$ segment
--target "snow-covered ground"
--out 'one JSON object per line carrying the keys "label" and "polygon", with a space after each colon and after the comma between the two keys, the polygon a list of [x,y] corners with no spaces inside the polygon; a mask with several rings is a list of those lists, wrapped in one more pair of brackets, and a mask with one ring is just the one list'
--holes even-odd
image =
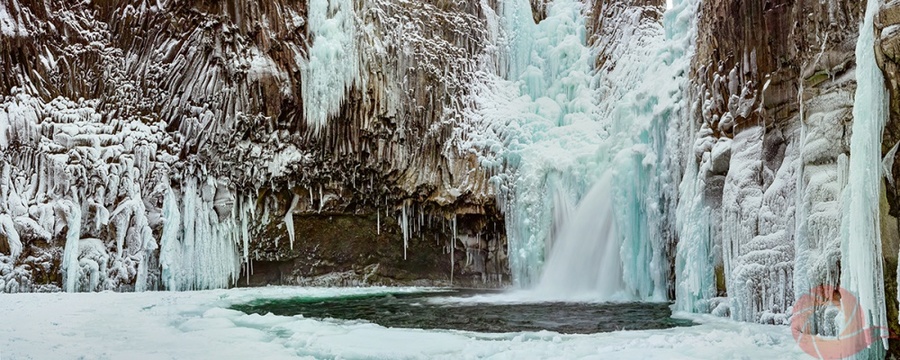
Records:
{"label": "snow-covered ground", "polygon": [[328,359],[562,359],[590,358],[595,359],[802,359],[807,356],[795,344],[788,327],[741,323],[710,317],[688,316],[700,325],[684,328],[644,331],[626,331],[588,335],[563,335],[551,332],[492,334],[456,331],[387,328],[363,321],[317,320],[299,317],[247,315],[227,308],[231,305],[259,298],[324,297],[371,293],[424,291],[420,288],[316,288],[270,287],[189,292],[101,293],[33,293],[0,295],[0,359],[293,359],[297,358]]}

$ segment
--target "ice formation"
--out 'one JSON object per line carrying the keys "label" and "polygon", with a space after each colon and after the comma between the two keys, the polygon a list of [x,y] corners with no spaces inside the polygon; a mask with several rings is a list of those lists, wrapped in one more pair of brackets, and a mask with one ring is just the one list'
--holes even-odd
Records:
{"label": "ice formation", "polygon": [[[68,291],[175,289],[180,290],[231,286],[242,271],[249,274],[253,259],[278,260],[278,256],[254,251],[273,240],[280,252],[291,252],[299,240],[294,215],[344,211],[351,206],[377,213],[377,235],[384,234],[381,211],[404,219],[404,249],[420,236],[426,219],[449,218],[460,208],[478,215],[493,194],[485,171],[469,171],[476,161],[467,147],[452,145],[464,136],[463,95],[488,44],[479,12],[460,5],[443,6],[413,1],[323,1],[289,3],[185,5],[173,2],[124,4],[52,3],[43,12],[16,1],[3,5],[3,41],[27,44],[4,53],[1,66],[11,74],[0,81],[4,88],[0,113],[0,254],[3,291],[54,290],[53,283]],[[472,230],[499,250],[500,232],[481,228]],[[280,222],[276,236],[260,236],[274,222]],[[43,46],[48,39],[73,45],[64,47]],[[36,57],[31,65],[19,61],[18,55]],[[449,243],[451,231],[447,227],[444,238]]]}
{"label": "ice formation", "polygon": [[[665,169],[679,161],[667,136],[670,126],[680,123],[672,119],[683,116],[682,94],[691,55],[693,2],[680,3],[666,15],[666,27],[645,13],[660,13],[659,7],[613,4],[592,14],[600,25],[598,38],[589,40],[585,32],[588,9],[578,1],[557,1],[547,4],[545,19],[535,25],[526,3],[511,3],[501,6],[501,40],[508,50],[501,54],[500,78],[490,78],[479,85],[489,89],[477,94],[477,117],[499,138],[489,147],[496,160],[488,158],[484,163],[505,163],[505,172],[494,176],[505,209],[511,268],[516,284],[527,287],[540,280],[542,271],[556,272],[544,264],[557,244],[555,238],[578,237],[586,234],[565,235],[568,222],[586,222],[570,218],[573,206],[596,209],[600,204],[584,204],[588,192],[605,173],[613,179],[607,200],[594,195],[593,201],[610,201],[616,210],[604,213],[611,218],[595,220],[613,223],[618,231],[603,243],[622,245],[609,247],[622,266],[621,275],[609,274],[611,283],[623,286],[600,296],[621,292],[634,299],[665,299],[669,273],[665,262],[673,233],[664,229],[668,218],[673,218],[677,176]],[[573,252],[589,263],[598,259],[594,252]],[[661,199],[662,191],[670,195]]]}
{"label": "ice formation", "polygon": [[[446,180],[432,197],[445,204],[468,192],[492,197],[496,190],[506,214],[514,281],[524,286],[538,281],[555,227],[562,230],[569,217],[555,205],[574,207],[603,174],[644,180],[612,189],[617,204],[627,204],[617,214],[625,287],[637,298],[664,298],[668,273],[664,265],[667,237],[657,231],[667,206],[651,195],[666,187],[671,193],[676,176],[666,176],[666,119],[678,111],[679,81],[656,87],[651,78],[685,76],[690,15],[675,16],[692,6],[681,6],[665,20],[683,29],[667,35],[660,24],[641,15],[661,9],[616,5],[593,16],[618,20],[595,40],[588,33],[588,8],[581,2],[562,0],[547,4],[543,20],[535,24],[528,1],[501,2],[495,9],[483,1],[477,14],[447,12],[425,3],[382,1],[362,4],[344,1],[311,1],[306,14],[293,7],[224,9],[232,22],[215,25],[215,33],[230,42],[211,44],[211,56],[162,38],[154,51],[142,54],[141,70],[159,84],[166,84],[161,74],[182,68],[190,74],[167,83],[185,89],[165,87],[151,101],[125,72],[115,72],[108,82],[126,84],[115,91],[116,99],[132,99],[140,105],[117,112],[107,110],[96,100],[45,99],[26,84],[4,101],[2,145],[28,157],[4,157],[3,205],[10,215],[3,223],[8,238],[9,255],[20,253],[19,232],[56,242],[62,226],[68,225],[64,266],[66,290],[135,289],[194,289],[226,286],[251,265],[250,238],[277,212],[287,236],[287,248],[294,249],[294,213],[323,210],[340,193],[315,182],[345,173],[351,183],[375,182],[348,171],[324,167],[335,154],[374,153],[374,157],[345,163],[352,168],[372,163],[409,164],[409,169],[393,169],[411,189],[434,183],[433,175],[448,167],[465,175]],[[286,40],[278,44],[294,60],[285,62],[260,43],[248,41],[247,16],[263,17],[263,33],[306,30],[308,49]],[[365,135],[329,119],[343,117],[349,100],[359,96],[357,126],[364,130],[382,128],[378,115],[399,119],[389,141],[367,139],[387,136],[379,129]],[[85,28],[77,35],[94,40],[107,68],[121,70],[122,50],[112,46],[110,28]],[[402,232],[404,255],[426,213],[403,198],[395,210]],[[473,265],[472,252],[482,247],[481,234],[457,234],[456,214],[448,230],[451,279],[455,264],[457,239],[466,238],[466,266]],[[304,124],[266,117],[292,101],[302,102]],[[445,146],[436,158],[395,145],[404,143]],[[120,11],[128,22],[136,16],[158,16],[165,6]],[[404,89],[401,81],[440,78],[438,93],[423,85]],[[456,35],[436,35],[420,14],[427,14],[449,34],[470,33],[464,40]],[[60,14],[64,19],[97,17],[82,6]],[[18,271],[7,271],[4,282],[25,282]],[[106,247],[80,243],[87,239],[109,240]],[[53,70],[56,56],[47,53],[42,64]],[[380,190],[360,188],[363,196],[383,196]],[[227,87],[224,76],[248,81]],[[377,205],[377,234],[382,232],[381,208]],[[152,108],[159,117],[135,116]],[[291,72],[301,74],[300,84],[292,84]],[[302,137],[322,138],[311,146]],[[270,136],[259,136],[253,128],[261,128]],[[286,200],[273,199],[287,189]],[[88,262],[78,274],[78,260]],[[422,112],[441,106],[444,112]],[[203,42],[208,34],[194,33]]]}
{"label": "ice formation", "polygon": [[[881,0],[868,0],[865,15],[865,20],[862,24],[856,50],[857,68],[857,87],[853,112],[854,118],[851,141],[851,155],[848,166],[849,176],[841,198],[842,217],[840,226],[841,252],[841,286],[857,296],[862,309],[866,312],[863,316],[867,328],[881,330],[887,328],[884,287],[884,274],[879,209],[880,196],[882,192],[881,141],[888,114],[888,100],[884,83],[884,76],[877,64],[875,55],[874,22],[881,5]],[[881,337],[884,350],[888,347],[887,337]]]}
{"label": "ice formation", "polygon": [[306,121],[317,132],[324,128],[328,120],[337,114],[350,87],[354,86],[360,77],[359,60],[357,51],[356,16],[352,2],[348,0],[310,0],[308,22],[312,39],[312,45],[309,49],[309,59],[302,67],[302,93]]}
{"label": "ice formation", "polygon": [[488,91],[496,94],[493,98],[479,99],[483,124],[488,124],[499,135],[501,143],[490,147],[512,173],[497,175],[494,181],[501,184],[501,192],[506,201],[506,217],[511,269],[517,283],[525,287],[539,279],[544,259],[544,245],[550,234],[553,198],[544,195],[559,191],[569,197],[580,198],[602,171],[596,167],[596,145],[602,141],[603,127],[592,115],[596,112],[596,102],[590,84],[593,58],[586,44],[584,5],[576,1],[559,1],[549,4],[547,18],[537,24],[533,23],[530,5],[523,0],[501,4],[501,25],[509,51],[499,56],[504,57],[506,66],[497,70],[505,77],[491,80]]}

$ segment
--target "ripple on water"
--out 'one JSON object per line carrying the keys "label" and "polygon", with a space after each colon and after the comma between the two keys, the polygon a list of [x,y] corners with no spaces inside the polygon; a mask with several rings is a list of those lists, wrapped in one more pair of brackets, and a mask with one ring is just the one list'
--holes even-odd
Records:
{"label": "ripple on water", "polygon": [[[235,305],[231,308],[250,314],[264,314],[269,313],[286,316],[302,315],[307,318],[326,319],[365,320],[387,327],[458,330],[479,332],[498,333],[548,330],[568,334],[582,334],[628,330],[658,329],[694,325],[690,320],[673,319],[668,303],[649,303],[625,302],[619,303],[527,302],[502,301],[494,303],[490,302],[491,294],[500,295],[496,292],[478,290],[449,290],[437,292],[409,293],[385,293],[323,298],[260,299],[248,303]],[[479,301],[469,301],[475,297]]]}

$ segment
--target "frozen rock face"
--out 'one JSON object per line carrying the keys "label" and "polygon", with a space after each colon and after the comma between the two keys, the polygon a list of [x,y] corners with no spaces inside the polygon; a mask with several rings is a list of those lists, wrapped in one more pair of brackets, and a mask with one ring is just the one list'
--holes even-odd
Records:
{"label": "frozen rock face", "polygon": [[[356,282],[379,278],[388,283],[416,280],[450,281],[452,267],[457,277],[484,283],[507,279],[502,217],[494,206],[493,188],[466,141],[466,95],[478,61],[491,51],[486,13],[493,13],[492,2],[391,1],[213,2],[53,2],[9,0],[0,4],[0,217],[0,287],[1,291],[136,289],[191,289],[229,286],[253,269],[279,268],[279,275],[254,273],[268,282],[289,283],[334,272],[355,271]],[[355,262],[341,260],[355,250],[340,250],[344,240],[366,231],[375,232],[383,254]],[[318,235],[309,225],[333,217],[354,219]],[[403,259],[423,255],[433,266],[409,265]]]}
{"label": "frozen rock face", "polygon": [[[900,52],[900,31],[900,2],[888,1],[883,4],[875,21],[876,58],[885,75],[887,88],[890,99],[890,116],[884,130],[881,149],[884,155],[883,170],[885,177],[883,199],[880,206],[882,247],[884,258],[885,289],[886,303],[897,304],[898,289],[897,282],[898,260],[897,256],[900,251],[900,224],[897,219],[900,215],[900,188],[898,188],[898,178],[897,145],[900,140]],[[900,332],[900,327],[897,323],[900,317],[895,306],[886,306],[892,333]],[[900,344],[896,339],[890,339],[890,349],[895,353]]]}
{"label": "frozen rock face", "polygon": [[846,185],[855,80],[855,49],[863,7],[855,2],[827,1],[822,2],[714,1],[701,3],[696,55],[693,69],[692,110],[698,126],[692,153],[699,169],[697,177],[707,185],[701,195],[711,217],[709,239],[716,263],[717,293],[728,296],[731,316],[739,320],[784,323],[794,300],[818,285],[840,285],[840,257],[841,192]]}

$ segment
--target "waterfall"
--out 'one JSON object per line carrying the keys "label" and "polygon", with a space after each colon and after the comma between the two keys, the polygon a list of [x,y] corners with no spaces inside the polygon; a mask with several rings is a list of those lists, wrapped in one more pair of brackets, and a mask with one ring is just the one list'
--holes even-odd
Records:
{"label": "waterfall", "polygon": [[621,297],[624,287],[622,276],[622,264],[619,250],[621,246],[620,239],[616,231],[612,193],[612,176],[608,172],[591,189],[571,215],[564,220],[564,225],[554,241],[553,249],[545,265],[541,279],[536,288],[536,292],[543,298],[609,300]]}
{"label": "waterfall", "polygon": [[[579,1],[557,0],[547,6],[547,17],[535,25],[527,1],[505,3],[501,12],[506,53],[499,71],[503,79],[493,79],[481,100],[482,116],[502,138],[502,154],[510,179],[500,178],[494,183],[507,184],[497,192],[504,195],[511,270],[516,285],[521,288],[535,287],[538,293],[571,294],[595,293],[595,299],[624,298],[647,300],[665,300],[669,275],[667,255],[675,231],[663,228],[674,223],[674,206],[681,172],[671,170],[679,165],[680,123],[686,109],[683,96],[693,47],[695,1],[676,2],[661,21],[645,14],[664,10],[650,6],[611,5],[600,14],[591,14]],[[587,15],[594,16],[601,25],[595,43],[588,43],[585,32]],[[565,216],[568,206],[580,204],[571,216]]]}
{"label": "waterfall", "polygon": [[533,286],[540,278],[547,243],[552,240],[554,191],[575,199],[582,197],[601,172],[604,157],[597,157],[596,149],[606,135],[601,122],[597,121],[596,93],[591,88],[591,71],[594,58],[586,42],[586,29],[583,2],[568,0],[560,0],[549,4],[546,18],[535,25],[528,0],[517,0],[500,4],[505,37],[500,41],[506,44],[501,68],[495,70],[504,78],[493,78],[484,93],[492,98],[483,99],[480,116],[500,134],[503,142],[496,147],[512,174],[511,180],[497,182],[509,184],[506,206],[510,266],[514,281],[521,287]]}

